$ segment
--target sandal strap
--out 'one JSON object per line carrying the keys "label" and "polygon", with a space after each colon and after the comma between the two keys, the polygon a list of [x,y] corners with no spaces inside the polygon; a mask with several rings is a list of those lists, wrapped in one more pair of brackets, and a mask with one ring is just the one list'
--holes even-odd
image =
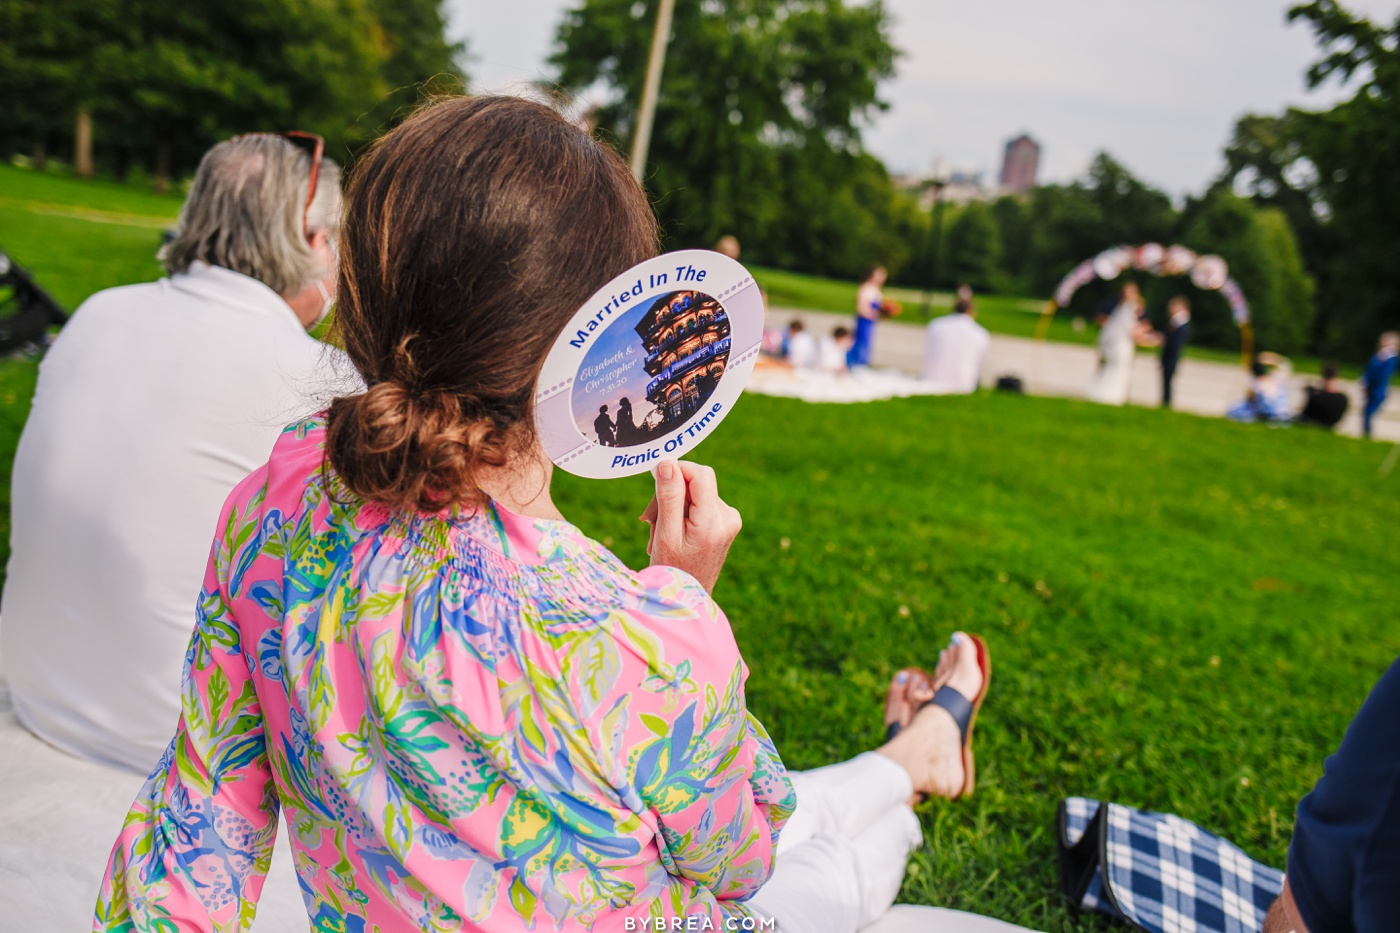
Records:
{"label": "sandal strap", "polygon": [[961,692],[950,686],[945,686],[939,688],[929,703],[945,709],[952,717],[958,726],[961,737],[961,744],[965,746],[967,742],[968,731],[975,706]]}

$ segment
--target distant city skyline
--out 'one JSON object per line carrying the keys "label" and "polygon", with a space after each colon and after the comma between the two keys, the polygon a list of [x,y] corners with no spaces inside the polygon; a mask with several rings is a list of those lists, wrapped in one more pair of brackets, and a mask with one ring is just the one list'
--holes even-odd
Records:
{"label": "distant city skyline", "polygon": [[[867,148],[897,174],[927,175],[939,157],[955,168],[995,179],[1006,141],[1025,132],[1041,143],[1040,182],[1061,182],[1082,175],[1096,151],[1108,150],[1136,175],[1178,197],[1203,190],[1222,168],[1221,151],[1242,114],[1279,112],[1288,106],[1325,107],[1348,93],[1331,82],[1315,93],[1305,89],[1304,71],[1319,55],[1308,27],[1286,24],[1287,0],[1139,0],[1130,4],[1119,0],[986,0],[972,5],[945,0],[885,0],[894,20],[892,40],[902,51],[896,78],[881,87],[890,108],[863,130]],[[518,0],[506,6],[481,0],[450,0],[452,35],[468,39],[475,86],[486,90],[550,77],[545,62],[564,11],[575,4],[559,0]],[[1345,6],[1386,24],[1395,20],[1400,0],[1342,0]]]}

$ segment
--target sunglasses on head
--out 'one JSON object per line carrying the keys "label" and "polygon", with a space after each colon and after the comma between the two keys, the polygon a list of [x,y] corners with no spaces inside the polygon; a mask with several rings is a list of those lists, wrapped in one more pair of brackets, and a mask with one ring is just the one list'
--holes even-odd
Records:
{"label": "sunglasses on head", "polygon": [[245,136],[275,136],[285,140],[308,154],[311,164],[307,197],[303,210],[302,225],[304,238],[309,242],[311,238],[309,227],[309,212],[315,197],[324,153],[324,139],[318,134],[294,130],[280,133],[250,133]]}

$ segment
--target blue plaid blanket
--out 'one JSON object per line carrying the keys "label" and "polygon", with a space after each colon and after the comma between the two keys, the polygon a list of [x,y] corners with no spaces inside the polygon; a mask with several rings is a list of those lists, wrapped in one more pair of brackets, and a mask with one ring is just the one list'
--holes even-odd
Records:
{"label": "blue plaid blanket", "polygon": [[1150,933],[1260,933],[1269,907],[1282,890],[1284,873],[1251,860],[1241,849],[1177,816],[1139,811],[1134,808],[1082,798],[1069,798],[1061,803],[1058,814],[1061,880],[1065,893],[1076,907],[1108,914]]}

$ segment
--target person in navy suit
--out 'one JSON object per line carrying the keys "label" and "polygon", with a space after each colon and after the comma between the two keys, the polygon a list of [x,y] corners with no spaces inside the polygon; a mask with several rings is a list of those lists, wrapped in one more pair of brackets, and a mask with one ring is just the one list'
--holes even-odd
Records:
{"label": "person in navy suit", "polygon": [[1168,320],[1162,344],[1160,359],[1162,374],[1162,408],[1172,408],[1172,386],[1178,364],[1189,338],[1191,316],[1189,302],[1183,296],[1176,296],[1168,303]]}
{"label": "person in navy suit", "polygon": [[1395,332],[1386,332],[1380,336],[1378,349],[1368,363],[1360,381],[1364,392],[1363,431],[1367,438],[1372,437],[1372,422],[1386,400],[1390,383],[1397,370],[1397,352],[1400,348],[1400,336]]}

